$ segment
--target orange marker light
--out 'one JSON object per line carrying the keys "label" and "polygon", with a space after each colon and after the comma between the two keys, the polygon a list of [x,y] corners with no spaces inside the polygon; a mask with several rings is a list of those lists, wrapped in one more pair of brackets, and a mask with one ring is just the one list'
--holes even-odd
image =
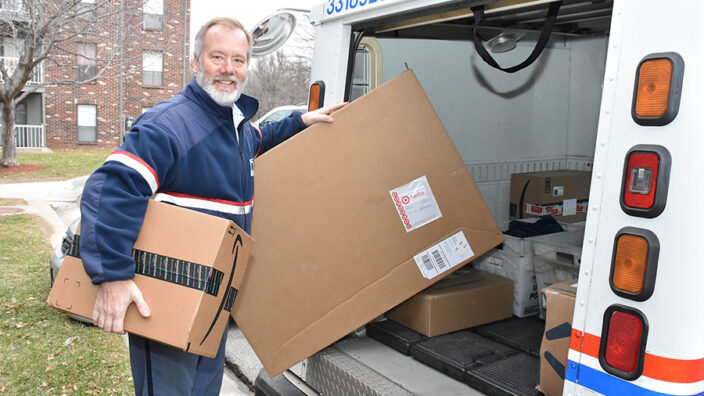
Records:
{"label": "orange marker light", "polygon": [[611,290],[617,295],[635,301],[644,301],[651,297],[655,289],[655,283],[657,276],[658,261],[660,245],[658,238],[652,231],[646,229],[633,227],[624,227],[615,235],[611,267],[609,279]]}
{"label": "orange marker light", "polygon": [[678,112],[681,95],[684,69],[684,60],[679,54],[672,52],[656,53],[648,55],[642,59],[637,68],[631,113],[634,120],[638,125],[653,126],[663,126],[673,121]]}
{"label": "orange marker light", "polygon": [[317,81],[311,85],[309,92],[309,96],[308,111],[312,111],[322,107],[324,102],[324,92],[325,90],[323,81]]}
{"label": "orange marker light", "polygon": [[639,75],[635,111],[639,117],[649,117],[653,118],[662,117],[667,112],[670,87],[672,78],[673,64],[669,58],[648,60],[641,64]]}
{"label": "orange marker light", "polygon": [[616,288],[620,290],[632,293],[640,293],[643,289],[643,285],[646,271],[648,252],[648,243],[646,239],[639,236],[624,234],[619,237],[616,250],[616,254],[614,266],[613,283]]}

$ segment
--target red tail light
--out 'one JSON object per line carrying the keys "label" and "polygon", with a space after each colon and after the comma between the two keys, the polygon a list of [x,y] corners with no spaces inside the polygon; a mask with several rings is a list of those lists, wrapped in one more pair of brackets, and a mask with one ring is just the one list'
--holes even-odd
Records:
{"label": "red tail light", "polygon": [[653,206],[655,194],[659,163],[659,158],[655,153],[641,152],[635,152],[630,155],[628,161],[628,170],[624,200],[627,206],[634,208],[644,209],[648,209]]}
{"label": "red tail light", "polygon": [[610,320],[608,341],[606,347],[605,360],[611,366],[626,372],[631,373],[636,371],[639,352],[639,348],[642,330],[642,324],[638,318],[632,315],[622,312],[614,312]]}
{"label": "red tail light", "polygon": [[625,306],[616,305],[608,308],[605,315],[599,356],[601,365],[607,372],[629,380],[637,378],[642,372],[643,360],[645,352],[645,344],[647,336],[647,323],[643,315],[639,311]]}
{"label": "red tail light", "polygon": [[641,217],[653,218],[660,214],[664,209],[666,201],[669,181],[670,154],[663,146],[643,145],[637,145],[628,152],[624,169],[621,202],[621,206],[626,213]]}

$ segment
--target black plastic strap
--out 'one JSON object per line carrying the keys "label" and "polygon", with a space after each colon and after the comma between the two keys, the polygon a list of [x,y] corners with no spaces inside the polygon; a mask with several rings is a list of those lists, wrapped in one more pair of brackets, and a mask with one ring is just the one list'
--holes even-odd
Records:
{"label": "black plastic strap", "polygon": [[[179,285],[202,291],[213,296],[217,296],[224,276],[223,272],[208,266],[137,249],[133,249],[132,254],[136,264],[135,273]],[[75,235],[67,255],[80,259],[80,235]]]}
{"label": "black plastic strap", "polygon": [[224,307],[224,308],[227,312],[231,312],[238,292],[238,290],[232,287],[229,290]]}
{"label": "black plastic strap", "polygon": [[504,68],[499,65],[489,53],[483,45],[480,35],[478,33],[478,29],[484,17],[484,6],[471,7],[474,14],[475,21],[473,29],[473,38],[476,51],[485,62],[495,68],[508,73],[512,73],[521,70],[534,62],[541,53],[549,40],[553,27],[555,21],[563,1],[557,1],[550,3],[547,16],[544,23],[542,31],[534,49],[527,59],[521,63],[512,67]]}

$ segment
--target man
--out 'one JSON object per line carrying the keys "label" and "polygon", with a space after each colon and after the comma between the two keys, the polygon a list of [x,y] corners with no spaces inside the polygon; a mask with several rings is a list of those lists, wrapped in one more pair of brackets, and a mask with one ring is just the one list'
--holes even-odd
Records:
{"label": "man", "polygon": [[[149,317],[149,308],[134,282],[135,264],[131,252],[141,226],[149,197],[233,220],[246,231],[250,233],[253,202],[254,158],[315,122],[333,122],[330,114],[345,104],[328,107],[304,114],[296,113],[281,122],[255,128],[248,121],[259,107],[256,99],[241,94],[245,82],[252,38],[237,20],[218,17],[205,24],[196,36],[192,66],[195,77],[179,94],[151,109],[140,117],[126,136],[124,145],[110,155],[105,162],[87,181],[81,202],[81,256],[87,273],[99,288],[92,319],[96,325],[109,332],[124,333],[123,322],[127,307],[133,302],[142,316]],[[219,395],[224,369],[225,336],[215,359],[199,356],[130,334],[130,354],[136,395]]]}

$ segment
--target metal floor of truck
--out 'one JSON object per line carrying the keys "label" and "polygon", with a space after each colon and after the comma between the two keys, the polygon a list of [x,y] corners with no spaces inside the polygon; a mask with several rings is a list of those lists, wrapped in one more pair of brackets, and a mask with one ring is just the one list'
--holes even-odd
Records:
{"label": "metal floor of truck", "polygon": [[[349,336],[308,359],[306,371],[306,383],[324,395],[458,395],[529,396],[542,394],[535,389],[539,376],[539,353],[545,322],[537,317],[512,318],[445,335],[429,338],[390,320],[369,323],[366,327],[366,334],[361,336]],[[271,394],[257,389],[257,394]],[[390,348],[380,348],[380,343]]]}

